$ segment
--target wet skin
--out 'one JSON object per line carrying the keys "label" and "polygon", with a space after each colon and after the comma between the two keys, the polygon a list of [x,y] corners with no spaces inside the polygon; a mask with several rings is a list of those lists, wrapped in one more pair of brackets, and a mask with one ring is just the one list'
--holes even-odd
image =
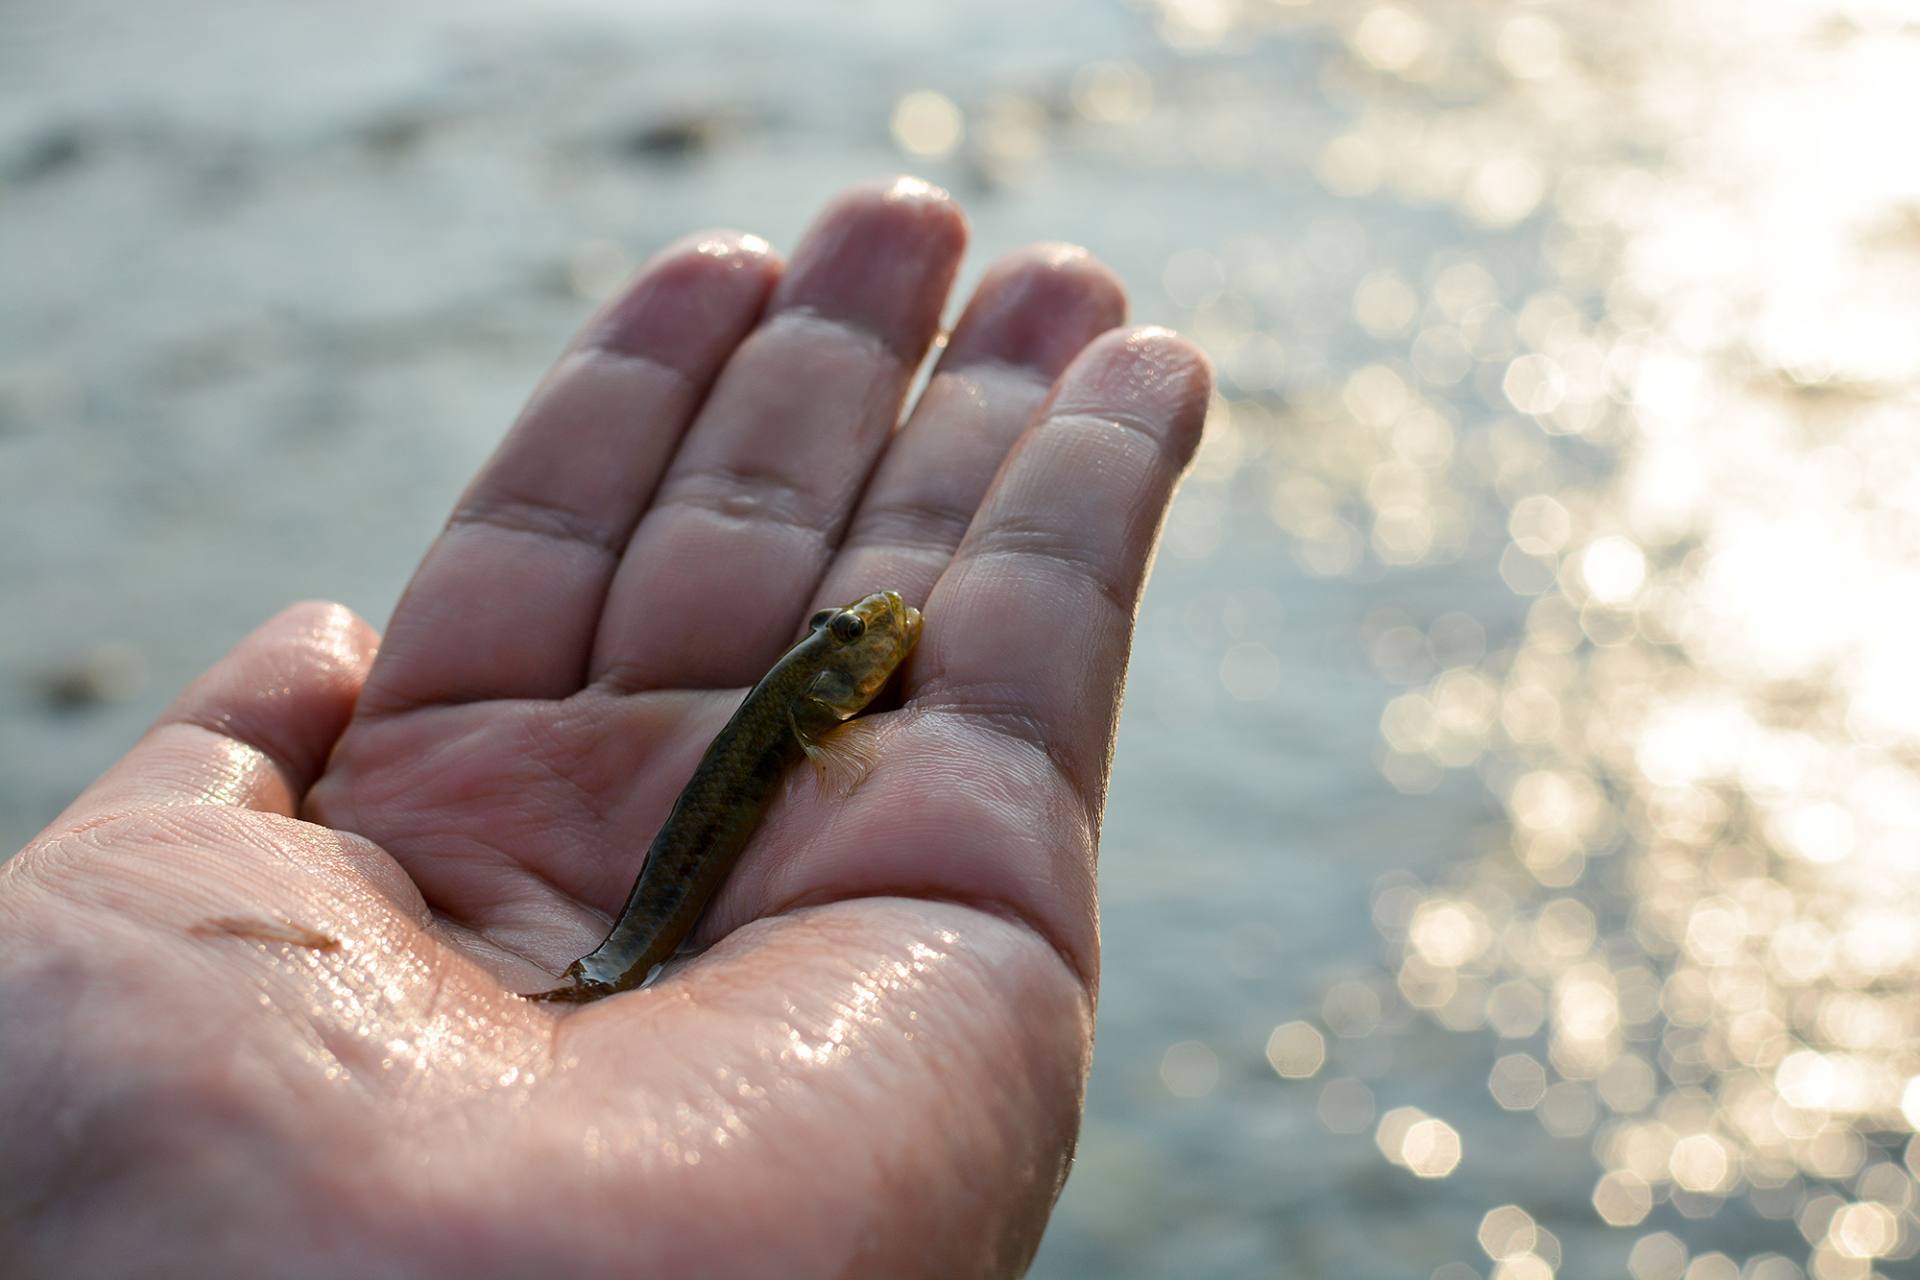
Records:
{"label": "wet skin", "polygon": [[[340,605],[301,605],[267,623],[188,689],[145,737],[0,873],[0,1276],[723,1276],[991,1278],[1019,1274],[1032,1257],[1073,1153],[1091,1048],[1098,954],[1094,857],[1133,619],[1163,511],[1198,440],[1211,389],[1203,357],[1166,330],[1125,328],[1120,284],[1082,250],[1038,244],[989,266],[910,406],[961,256],[965,223],[945,193],[909,180],[861,186],[834,199],[784,263],[763,240],[711,231],[663,250],[563,354],[422,562],[382,637]],[[603,939],[634,884],[636,861],[728,720],[820,611],[886,586],[930,619],[897,677],[898,701],[827,734],[829,752],[849,739],[868,765],[852,790],[815,786],[797,764],[687,941],[692,952],[639,990],[581,1005],[526,1000]]]}

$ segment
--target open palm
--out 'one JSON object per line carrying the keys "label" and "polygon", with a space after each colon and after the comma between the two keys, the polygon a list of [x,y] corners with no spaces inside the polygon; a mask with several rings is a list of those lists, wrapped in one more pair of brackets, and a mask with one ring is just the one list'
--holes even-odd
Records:
{"label": "open palm", "polygon": [[[570,347],[462,501],[398,607],[384,642],[338,606],[303,605],[270,622],[192,688],[148,737],[0,875],[0,1260],[0,1271],[84,1274],[222,1265],[287,1274],[999,1275],[1026,1265],[1067,1168],[1089,1054],[1097,951],[1092,864],[1133,612],[1165,503],[1199,433],[1208,375],[1192,347],[1159,330],[1116,331],[1124,301],[1111,275],[1076,250],[1028,249],[988,271],[904,426],[897,426],[913,373],[934,338],[966,233],[944,193],[907,181],[852,190],[828,206],[784,269],[762,241],[728,232],[692,237],[658,256]],[[577,1009],[521,1001],[600,940],[658,826],[707,742],[812,611],[888,587],[925,608],[925,638],[902,674],[900,704],[855,724],[870,766],[848,794],[795,775],[680,961],[648,988]]]}

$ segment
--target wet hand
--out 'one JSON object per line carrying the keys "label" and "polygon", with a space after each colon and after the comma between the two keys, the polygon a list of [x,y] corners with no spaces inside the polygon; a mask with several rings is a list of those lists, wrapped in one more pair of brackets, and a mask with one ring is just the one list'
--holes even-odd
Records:
{"label": "wet hand", "polygon": [[[1165,504],[1199,434],[1209,377],[1195,349],[1162,330],[1123,330],[1119,284],[1085,253],[1051,246],[1013,253],[985,274],[902,425],[910,381],[935,336],[966,233],[945,194],[906,182],[853,189],[828,205],[786,265],[755,237],[710,232],[666,249],[584,329],[464,495],[380,641],[342,607],[301,605],[266,624],[183,695],[158,726],[0,874],[0,1271],[97,1275],[142,1268],[278,1273],[985,1275],[1018,1272],[1036,1247],[1077,1131],[1098,972],[1093,855],[1134,610]],[[925,636],[902,674],[899,705],[862,721],[871,767],[850,794],[826,795],[802,775],[776,804],[683,958],[647,988],[577,1009],[522,1001],[600,940],[678,788],[734,704],[815,611],[886,587],[924,607]]]}

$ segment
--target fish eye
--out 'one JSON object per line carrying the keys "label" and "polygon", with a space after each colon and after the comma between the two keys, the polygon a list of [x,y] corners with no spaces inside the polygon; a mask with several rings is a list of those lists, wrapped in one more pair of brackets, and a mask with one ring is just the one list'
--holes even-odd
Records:
{"label": "fish eye", "polygon": [[866,624],[859,616],[851,612],[840,612],[833,616],[829,625],[835,638],[843,643],[850,643],[860,638],[866,630]]}
{"label": "fish eye", "polygon": [[828,623],[838,611],[832,608],[826,608],[818,611],[809,618],[806,630],[813,631]]}

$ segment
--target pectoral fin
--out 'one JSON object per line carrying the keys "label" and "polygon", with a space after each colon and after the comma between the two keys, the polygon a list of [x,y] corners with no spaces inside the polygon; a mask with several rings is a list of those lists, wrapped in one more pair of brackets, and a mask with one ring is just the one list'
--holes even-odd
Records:
{"label": "pectoral fin", "polygon": [[835,724],[829,717],[826,728],[811,729],[795,717],[792,721],[795,735],[811,764],[823,796],[830,801],[841,801],[859,786],[879,762],[879,732],[864,720]]}

